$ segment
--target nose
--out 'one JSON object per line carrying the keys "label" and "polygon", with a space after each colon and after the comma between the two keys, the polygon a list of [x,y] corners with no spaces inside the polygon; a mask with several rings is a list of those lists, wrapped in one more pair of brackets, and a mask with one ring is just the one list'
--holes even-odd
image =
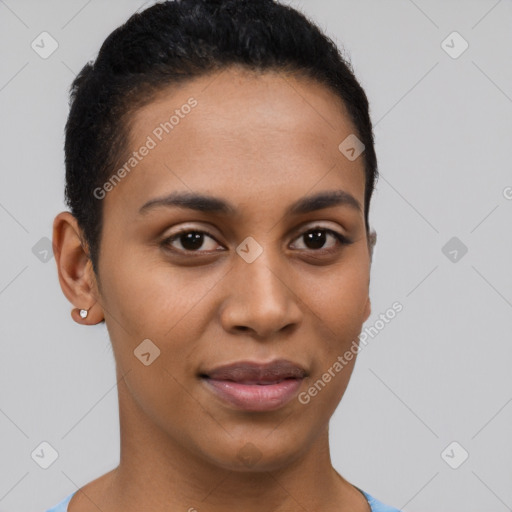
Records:
{"label": "nose", "polygon": [[270,256],[265,249],[262,254],[250,264],[241,258],[235,261],[234,267],[229,273],[229,279],[228,288],[230,292],[225,301],[221,314],[221,321],[224,328],[227,332],[235,333],[240,331],[249,332],[253,336],[260,339],[268,339],[285,330],[292,331],[300,324],[302,317],[302,312],[299,306],[300,301],[293,285],[291,271],[284,271],[284,264],[277,264],[275,257],[272,262]]}

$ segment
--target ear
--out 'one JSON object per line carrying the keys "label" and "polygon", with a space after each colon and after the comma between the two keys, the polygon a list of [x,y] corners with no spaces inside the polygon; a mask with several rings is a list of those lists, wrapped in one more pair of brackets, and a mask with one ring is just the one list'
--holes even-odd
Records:
{"label": "ear", "polygon": [[[75,307],[71,313],[72,319],[81,324],[96,324],[104,320],[103,311],[99,302],[99,294],[96,279],[88,252],[84,248],[83,235],[76,219],[70,212],[64,211],[56,216],[53,223],[53,237],[52,244],[57,267],[59,280],[62,291],[67,298]],[[88,310],[87,318],[81,318],[79,312],[81,308]]]}
{"label": "ear", "polygon": [[374,247],[376,243],[377,239],[377,234],[375,230],[371,229],[369,234],[368,237],[368,244],[370,256],[370,262],[371,264],[373,253]]}
{"label": "ear", "polygon": [[[368,245],[370,257],[370,267],[372,260],[373,254],[373,250],[376,243],[377,237],[376,231],[373,228],[368,235]],[[364,319],[363,323],[367,321],[367,320],[371,314],[371,301],[369,295],[365,305],[364,315]]]}
{"label": "ear", "polygon": [[370,297],[368,297],[366,302],[365,307],[364,318],[363,323],[366,322],[371,314],[371,302]]}

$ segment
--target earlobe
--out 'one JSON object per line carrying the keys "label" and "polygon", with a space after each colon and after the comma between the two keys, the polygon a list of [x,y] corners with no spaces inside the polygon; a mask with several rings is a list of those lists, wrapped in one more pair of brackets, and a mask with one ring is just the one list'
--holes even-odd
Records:
{"label": "earlobe", "polygon": [[[103,312],[98,302],[96,280],[89,256],[83,246],[81,230],[75,217],[69,212],[61,212],[55,217],[53,225],[53,238],[52,242],[61,289],[69,301],[77,307],[71,311],[72,319],[81,324],[96,324],[103,320]],[[88,314],[84,317],[80,315],[80,310],[87,310]]]}
{"label": "earlobe", "polygon": [[365,308],[365,312],[364,319],[363,323],[366,322],[371,314],[371,301],[369,296],[367,299],[367,300]]}
{"label": "earlobe", "polygon": [[77,323],[84,325],[91,325],[101,323],[104,319],[102,310],[98,305],[95,307],[90,307],[89,309],[77,308],[73,308],[71,311],[71,316],[73,320]]}

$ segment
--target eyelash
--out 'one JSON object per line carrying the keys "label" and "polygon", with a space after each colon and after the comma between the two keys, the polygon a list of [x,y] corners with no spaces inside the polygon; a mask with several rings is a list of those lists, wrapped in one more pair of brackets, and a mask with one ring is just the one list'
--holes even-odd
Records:
{"label": "eyelash", "polygon": [[[163,240],[161,244],[163,247],[181,255],[202,255],[202,253],[207,253],[211,254],[219,251],[197,251],[176,249],[169,246],[170,244],[185,234],[193,233],[197,233],[206,235],[219,243],[211,234],[206,231],[195,229],[184,229]],[[320,231],[333,235],[340,245],[345,246],[349,245],[354,242],[338,232],[328,228],[320,226],[313,226],[300,234],[293,240],[295,240],[311,232]],[[340,247],[323,250],[323,249],[302,249],[300,250],[316,253],[322,253],[328,255],[338,251]]]}

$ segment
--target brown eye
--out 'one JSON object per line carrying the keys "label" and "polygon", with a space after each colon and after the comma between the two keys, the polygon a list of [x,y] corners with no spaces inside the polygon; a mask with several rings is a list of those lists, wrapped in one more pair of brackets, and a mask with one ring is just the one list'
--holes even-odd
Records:
{"label": "brown eye", "polygon": [[[217,250],[218,243],[213,236],[204,231],[187,229],[174,234],[164,240],[161,245],[174,251],[184,253],[194,253],[211,252]],[[340,233],[330,229],[322,227],[315,227],[309,229],[301,234],[296,240],[303,239],[305,247],[299,247],[299,250],[310,250],[314,252],[331,252],[336,251],[336,246],[349,245],[353,242]],[[332,240],[331,244],[326,248],[326,246],[330,238]]]}
{"label": "brown eye", "polygon": [[[184,252],[203,252],[198,250],[202,248],[208,252],[214,250],[217,243],[212,244],[210,241],[210,248],[204,248],[203,246],[207,238],[216,242],[214,238],[206,232],[197,230],[185,230],[177,233],[165,239],[162,243],[163,246],[171,246],[173,250]],[[172,246],[174,242],[178,242],[181,247]]]}
{"label": "brown eye", "polygon": [[[297,239],[304,239],[305,249],[316,251],[324,249],[324,250],[332,252],[336,245],[349,245],[353,242],[340,233],[330,229],[321,227],[314,227],[301,234]],[[325,245],[329,237],[334,238],[334,243],[329,246],[331,247],[324,248]]]}

